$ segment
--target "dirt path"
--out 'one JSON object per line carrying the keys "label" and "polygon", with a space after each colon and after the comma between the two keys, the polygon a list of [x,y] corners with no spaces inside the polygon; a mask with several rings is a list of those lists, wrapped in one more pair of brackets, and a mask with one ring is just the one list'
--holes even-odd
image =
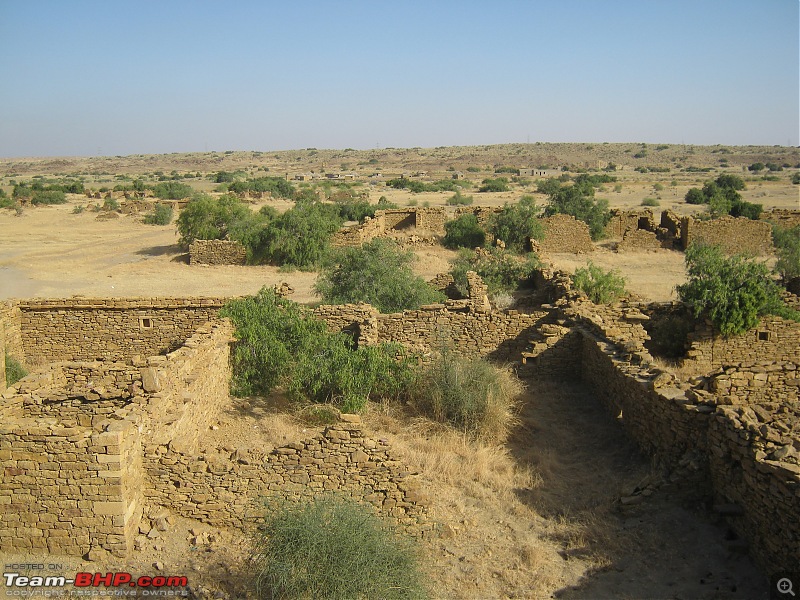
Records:
{"label": "dirt path", "polygon": [[586,573],[576,584],[555,592],[561,598],[766,598],[768,583],[747,556],[736,552],[726,538],[726,528],[711,523],[708,514],[700,507],[687,505],[679,488],[667,485],[659,488],[639,504],[623,505],[619,497],[629,495],[645,477],[656,477],[648,462],[626,437],[620,425],[609,416],[583,384],[567,382],[531,384],[521,417],[523,423],[511,441],[514,455],[520,463],[533,465],[542,478],[541,484],[525,492],[524,500],[545,518],[572,525],[561,530],[571,532],[564,543],[563,560],[568,561],[592,555],[601,568]]}

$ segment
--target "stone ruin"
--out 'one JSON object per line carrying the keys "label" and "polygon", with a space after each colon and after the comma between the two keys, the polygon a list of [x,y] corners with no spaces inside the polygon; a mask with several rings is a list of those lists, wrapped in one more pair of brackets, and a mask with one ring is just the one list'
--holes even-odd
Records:
{"label": "stone ruin", "polygon": [[[427,497],[383,442],[368,437],[355,416],[276,450],[227,448],[198,452],[198,437],[215,419],[228,385],[230,325],[216,316],[222,299],[120,300],[74,299],[7,303],[0,309],[1,339],[9,353],[41,368],[5,392],[0,403],[0,456],[6,484],[0,490],[0,549],[12,551],[44,550],[73,554],[110,552],[123,557],[156,522],[164,509],[212,524],[241,526],[254,516],[252,499],[265,493],[295,498],[337,488],[370,502],[409,527],[426,528]],[[479,277],[470,273],[468,298],[393,314],[381,314],[369,305],[319,306],[314,312],[333,330],[349,332],[359,346],[393,340],[428,356],[446,341],[457,353],[515,363],[520,376],[553,379],[580,377],[632,438],[674,480],[709,498],[735,531],[747,541],[751,553],[768,574],[800,564],[800,407],[798,403],[800,324],[770,316],[743,338],[720,338],[700,322],[688,336],[683,366],[704,374],[683,382],[671,370],[655,366],[647,328],[654,307],[631,298],[613,306],[596,306],[572,287],[568,274],[543,270],[537,275],[537,294],[542,303],[523,310],[493,310]]]}
{"label": "stone ruin", "polygon": [[234,240],[198,240],[193,241],[189,246],[189,265],[195,265],[199,264],[208,265],[242,265],[246,264],[247,254],[246,248],[239,242]]}

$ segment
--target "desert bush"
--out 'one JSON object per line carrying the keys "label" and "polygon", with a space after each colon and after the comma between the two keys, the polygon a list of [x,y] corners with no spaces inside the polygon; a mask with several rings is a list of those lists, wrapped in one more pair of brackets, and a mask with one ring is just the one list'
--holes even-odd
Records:
{"label": "desert bush", "polygon": [[539,180],[536,185],[537,185],[536,189],[537,193],[540,193],[549,195],[561,188],[561,184],[557,179],[551,178]]}
{"label": "desert bush", "polygon": [[447,199],[446,203],[449,205],[469,205],[473,204],[474,200],[473,196],[466,196],[462,194],[458,189],[454,195]]}
{"label": "desert bush", "polygon": [[350,338],[345,334],[328,332],[326,324],[314,318],[309,310],[276,295],[272,289],[264,288],[255,296],[231,301],[221,310],[221,315],[231,318],[235,328],[236,343],[232,355],[233,374],[230,392],[238,396],[266,395],[279,385],[287,390],[291,399],[332,404],[347,412],[361,411],[370,398],[401,398],[414,380],[411,366],[400,347],[388,344],[352,350]]}
{"label": "desert bush", "polygon": [[696,318],[705,314],[724,336],[737,335],[745,332],[757,325],[761,316],[767,314],[775,314],[788,318],[797,318],[797,314],[783,304],[778,286],[771,278],[765,264],[744,255],[725,256],[719,247],[693,244],[686,251],[686,262],[689,281],[676,287],[680,299],[691,306]]}
{"label": "desert bush", "polygon": [[561,187],[550,195],[550,204],[545,210],[545,216],[550,216],[559,213],[570,215],[586,223],[589,227],[591,238],[596,241],[604,236],[604,229],[610,219],[610,213],[606,199],[595,199],[594,194],[594,187],[586,183],[574,183],[576,184]]}
{"label": "desert bush", "polygon": [[295,197],[295,189],[292,184],[281,177],[268,177],[249,179],[245,181],[235,181],[229,184],[229,191],[234,193],[241,194],[248,192],[267,192],[276,197],[291,199]]}
{"label": "desert bush", "polygon": [[185,247],[197,239],[209,240],[220,239],[226,239],[231,228],[238,222],[250,219],[252,214],[248,207],[241,202],[236,196],[228,194],[216,199],[206,194],[195,194],[180,214],[177,220],[177,227],[180,238],[180,244]]}
{"label": "desert bush", "polygon": [[655,183],[653,186],[654,191],[658,192],[659,191],[663,191],[664,187],[664,185],[660,183]]}
{"label": "desert bush", "polygon": [[748,170],[752,172],[758,172],[764,169],[765,168],[765,164],[761,162],[755,162],[748,166]]}
{"label": "desert bush", "polygon": [[685,202],[689,204],[697,205],[704,204],[707,202],[705,195],[701,189],[697,188],[690,188],[685,196]]}
{"label": "desert bush", "polygon": [[189,185],[173,181],[168,181],[154,185],[153,192],[155,196],[161,199],[170,199],[175,200],[187,198],[193,195],[193,189]]}
{"label": "desert bush", "polygon": [[506,203],[501,211],[492,215],[489,221],[489,231],[494,238],[502,240],[508,249],[521,253],[526,251],[529,239],[541,240],[544,236],[544,229],[537,217],[539,210],[535,203],[534,196],[521,196],[517,204]]}
{"label": "desert bush", "polygon": [[79,214],[83,213],[85,209],[85,205],[77,205],[73,207],[72,214]]}
{"label": "desert bush", "polygon": [[23,367],[21,363],[12,356],[6,353],[4,358],[5,364],[5,373],[6,385],[9,386],[13,385],[28,374],[27,370]]}
{"label": "desert bush", "polygon": [[343,600],[354,598],[375,598],[398,599],[423,598],[427,595],[416,550],[410,541],[391,529],[389,525],[375,514],[374,509],[343,497],[321,496],[299,501],[273,500],[268,505],[264,523],[258,528],[253,559],[258,597],[271,599],[320,598]]}
{"label": "desert bush", "polygon": [[467,297],[468,289],[466,273],[470,271],[476,272],[483,280],[491,295],[511,292],[531,285],[533,272],[542,266],[536,253],[530,253],[524,257],[519,256],[499,248],[490,248],[477,251],[463,249],[453,261],[449,272],[454,279],[455,290],[463,297]]}
{"label": "desert bush", "polygon": [[481,359],[463,358],[444,348],[422,371],[413,394],[413,402],[417,409],[434,420],[446,423],[472,437],[488,442],[503,442],[514,421],[518,396],[521,392],[521,386],[516,378],[506,370],[500,369]]}
{"label": "desert bush", "polygon": [[274,264],[304,269],[308,269],[320,264],[329,253],[331,237],[343,223],[338,211],[334,205],[312,202],[299,204],[276,218],[264,231],[258,246],[258,254],[268,257]]}
{"label": "desert bush", "polygon": [[758,220],[763,210],[763,205],[740,200],[732,202],[729,214],[734,217],[745,217],[754,220]]}
{"label": "desert bush", "polygon": [[47,190],[43,191],[34,192],[30,202],[35,205],[45,205],[62,204],[66,203],[66,197],[64,191],[54,190]]}
{"label": "desert bush", "polygon": [[482,181],[482,184],[479,188],[478,192],[504,192],[509,190],[508,179],[502,177],[500,178],[487,178]]}
{"label": "desert bush", "polygon": [[648,197],[642,200],[641,205],[642,206],[656,207],[660,206],[660,202],[657,199]]}
{"label": "desert bush", "polygon": [[469,248],[482,247],[486,241],[486,232],[480,225],[477,218],[474,214],[463,214],[454,220],[445,223],[445,229],[446,233],[442,241],[443,245],[448,248]]}
{"label": "desert bush", "polygon": [[378,238],[355,248],[342,248],[335,252],[323,267],[314,287],[325,303],[340,304],[364,301],[371,304],[384,313],[415,309],[422,305],[444,300],[443,295],[413,273],[411,265],[415,258],[413,252],[401,250],[392,240]]}
{"label": "desert bush", "polygon": [[578,289],[586,293],[590,300],[596,304],[610,304],[625,294],[625,280],[616,270],[605,271],[591,262],[584,268],[578,268],[572,277],[573,285]]}
{"label": "desert bush", "polygon": [[113,198],[110,197],[106,198],[105,197],[101,210],[110,212],[119,210],[120,205],[118,201]]}
{"label": "desert bush", "polygon": [[800,224],[791,228],[773,225],[772,234],[773,243],[775,247],[778,258],[775,268],[776,272],[780,274],[784,282],[800,276]]}
{"label": "desert bush", "polygon": [[791,183],[794,184],[800,184],[800,172],[799,172],[792,174]]}
{"label": "desert bush", "polygon": [[10,209],[14,208],[16,204],[16,200],[5,195],[4,191],[0,197],[0,209],[4,208],[8,208]]}
{"label": "desert bush", "polygon": [[173,210],[172,206],[165,204],[156,204],[152,212],[144,217],[143,221],[145,224],[158,225],[167,225],[172,222],[173,214]]}

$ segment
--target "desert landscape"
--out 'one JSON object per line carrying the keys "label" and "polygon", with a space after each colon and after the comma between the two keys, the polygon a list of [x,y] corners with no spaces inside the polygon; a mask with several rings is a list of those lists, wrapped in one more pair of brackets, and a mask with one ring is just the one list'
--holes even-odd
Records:
{"label": "desert landscape", "polygon": [[[3,391],[1,456],[5,470],[0,503],[22,520],[0,523],[0,556],[6,565],[55,565],[48,575],[98,571],[187,576],[185,596],[197,598],[257,598],[252,582],[253,522],[244,517],[264,492],[300,496],[317,493],[313,472],[296,481],[290,466],[280,484],[265,478],[281,456],[300,455],[314,442],[319,453],[337,453],[340,434],[364,444],[346,452],[389,452],[366,463],[402,465],[413,486],[364,483],[361,496],[381,494],[382,510],[406,526],[417,543],[431,598],[768,598],[770,576],[790,569],[800,546],[800,412],[796,374],[800,333],[797,322],[770,316],[736,342],[707,331],[703,318],[693,324],[682,356],[659,356],[653,327],[680,304],[676,287],[688,281],[684,240],[710,223],[708,205],[686,203],[687,193],[725,175],[742,178],[741,200],[763,206],[761,219],[735,218],[763,242],[757,260],[775,266],[769,216],[800,224],[800,152],[796,147],[534,143],[460,147],[222,152],[102,157],[0,159],[0,187],[7,201],[0,211],[0,340],[30,374]],[[178,182],[217,200],[229,191],[220,173],[241,181],[274,176],[334,207],[339,194],[384,209],[371,219],[346,223],[337,235],[391,238],[414,254],[413,272],[428,282],[449,271],[459,252],[443,245],[444,228],[423,223],[455,220],[457,211],[495,213],[528,197],[542,210],[552,202],[541,186],[550,179],[568,185],[581,175],[608,176],[593,192],[612,210],[604,235],[592,241],[584,225],[567,231],[563,249],[541,240],[536,288],[502,300],[470,278],[468,295],[389,315],[353,303],[326,309],[317,287],[320,268],[290,268],[276,264],[200,264],[182,242],[175,222],[190,198],[158,199],[152,190],[161,182]],[[358,347],[390,340],[421,351],[422,362],[435,352],[433,333],[447,331],[460,354],[484,358],[509,371],[520,386],[508,435],[493,444],[423,417],[410,406],[371,401],[360,415],[324,422],[280,391],[264,398],[229,395],[229,354],[234,335],[216,314],[226,301],[256,294],[264,287],[288,290],[288,299],[312,309],[333,330],[357,330]],[[92,507],[78,503],[76,517],[88,534],[54,533],[35,491],[46,465],[62,459],[30,458],[38,436],[54,436],[56,447],[84,434],[87,461],[119,462],[118,487],[88,502],[125,507],[98,526],[92,520]],[[624,276],[626,295],[610,305],[595,304],[575,288],[569,277],[590,263]],[[64,204],[34,205],[13,191],[36,182],[81,181],[84,192],[66,194]],[[250,210],[284,214],[300,203],[272,192],[244,193],[238,196]],[[470,204],[454,205],[452,190],[415,192],[386,183],[460,181],[458,194],[471,197]],[[106,382],[101,392],[85,383],[119,363],[119,379]],[[160,202],[175,210],[167,225],[144,222]],[[505,191],[479,191],[482,184],[505,176]],[[572,251],[577,231],[586,237],[587,251]],[[786,545],[785,562],[774,565],[777,546]],[[58,491],[72,501],[85,491]],[[116,443],[89,441],[114,434]],[[320,482],[337,477],[323,469]],[[117,326],[117,314],[134,324]],[[138,181],[143,190],[124,189]]]}

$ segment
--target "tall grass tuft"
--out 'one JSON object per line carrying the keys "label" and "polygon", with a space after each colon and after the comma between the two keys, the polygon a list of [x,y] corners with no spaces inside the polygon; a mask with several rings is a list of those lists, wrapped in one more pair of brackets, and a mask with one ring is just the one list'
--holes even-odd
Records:
{"label": "tall grass tuft", "polygon": [[6,385],[11,386],[21,379],[25,377],[28,373],[21,363],[11,356],[6,354],[4,359],[5,361],[5,371]]}
{"label": "tall grass tuft", "polygon": [[359,598],[383,598],[390,599],[423,598],[427,596],[415,550],[410,542],[391,530],[371,509],[352,500],[334,496],[321,496],[315,499],[297,502],[279,501],[269,508],[265,523],[259,530],[252,562],[255,568],[256,588],[259,597],[271,599],[308,598],[344,599]]}
{"label": "tall grass tuft", "polygon": [[436,421],[448,423],[473,438],[488,442],[499,442],[505,439],[516,418],[517,398],[522,390],[521,384],[510,372],[500,369],[483,360],[460,357],[449,350],[443,350],[423,371],[418,381],[414,396],[418,409]]}

